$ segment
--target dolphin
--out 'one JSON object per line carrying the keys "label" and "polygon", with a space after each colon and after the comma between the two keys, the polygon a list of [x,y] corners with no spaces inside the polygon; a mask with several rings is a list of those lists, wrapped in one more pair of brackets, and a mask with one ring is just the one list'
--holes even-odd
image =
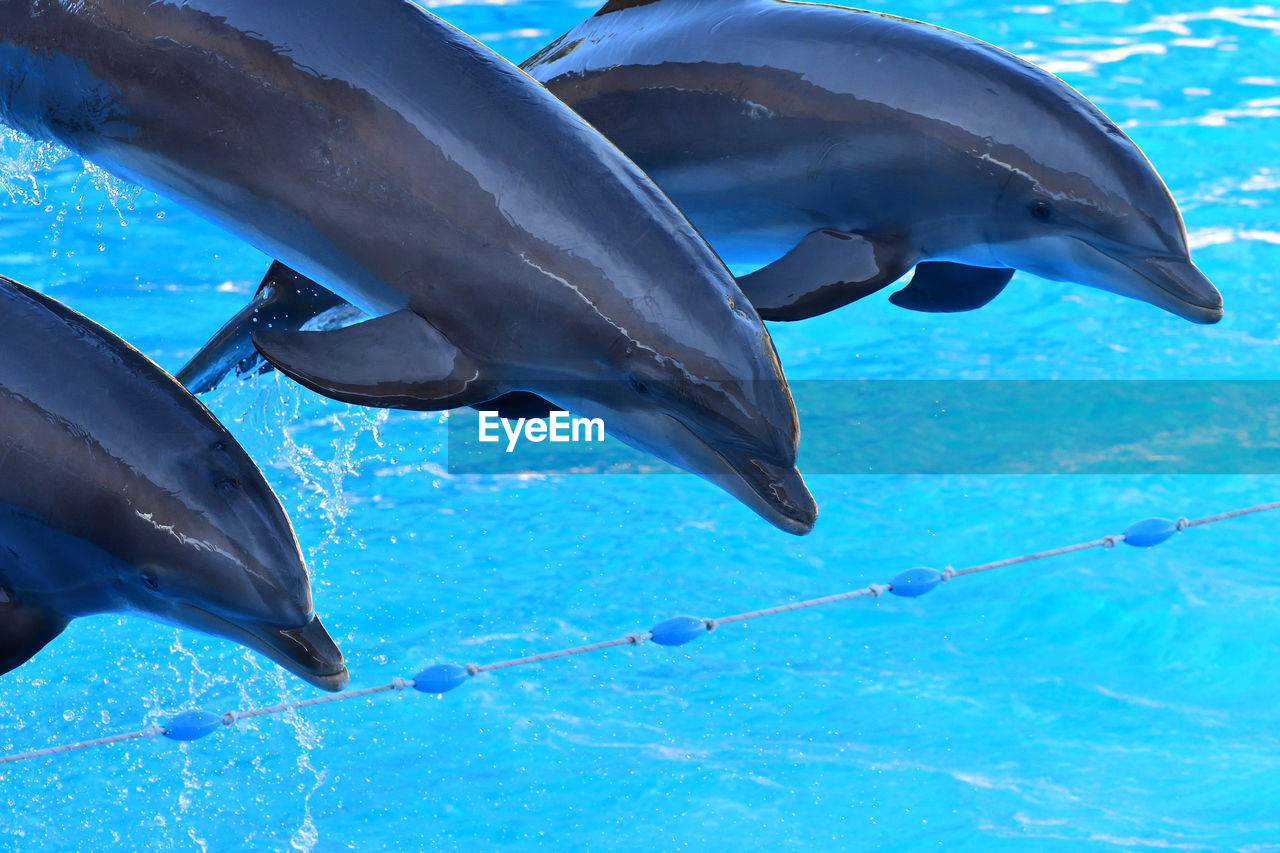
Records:
{"label": "dolphin", "polygon": [[[873,12],[786,0],[611,0],[592,17],[527,60],[521,67],[603,132],[651,176],[718,251],[731,261],[749,261],[764,246],[787,248],[786,254],[737,282],[765,320],[798,320],[824,313],[883,289],[915,267],[913,278],[889,300],[914,311],[951,312],[980,308],[1000,293],[1018,268],[1048,279],[1078,282],[1149,302],[1197,323],[1214,323],[1222,316],[1222,297],[1191,261],[1183,222],[1169,191],[1136,145],[1080,93],[1045,71],[985,42],[928,24]],[[199,394],[227,375],[262,369],[250,339],[255,328],[343,321],[342,299],[302,276],[275,287],[283,273],[273,268],[253,301],[177,375]]]}
{"label": "dolphin", "polygon": [[308,575],[294,533],[280,503],[244,450],[208,410],[164,371],[115,335],[58,302],[0,276],[0,554],[0,674],[14,670],[56,637],[73,618],[104,612],[131,613],[230,639],[262,654],[317,687],[336,691],[348,682],[342,654],[313,611]]}
{"label": "dolphin", "polygon": [[774,243],[792,248],[774,262],[738,281],[764,319],[795,320],[825,313],[891,284],[915,266],[914,277],[890,301],[915,310],[947,312],[979,308],[1001,292],[1017,268],[1048,279],[1081,283],[1150,303],[1196,323],[1216,323],[1222,315],[1221,295],[1190,260],[1184,223],[1168,190],[1140,149],[1087,98],[1048,72],[980,40],[928,24],[874,12],[788,0],[610,0],[596,14],[521,65],[605,134],[649,173],[716,248]]}
{"label": "dolphin", "polygon": [[263,329],[252,340],[272,365],[321,395],[364,405],[429,410],[486,402],[509,392],[532,392],[604,424],[612,435],[713,481],[788,533],[811,531],[817,510],[795,466],[799,430],[793,402],[767,330],[718,257],[658,188],[603,136],[517,68],[434,16],[403,0],[103,0],[75,3],[0,0],[0,119],[35,137],[54,139],[116,174],[186,204],[372,316],[364,323],[332,330]]}

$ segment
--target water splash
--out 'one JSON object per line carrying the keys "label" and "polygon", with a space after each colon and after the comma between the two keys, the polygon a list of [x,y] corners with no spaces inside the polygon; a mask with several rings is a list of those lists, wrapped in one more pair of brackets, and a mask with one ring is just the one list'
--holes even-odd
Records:
{"label": "water splash", "polygon": [[300,773],[310,774],[315,781],[307,790],[303,799],[303,820],[290,839],[290,844],[293,849],[308,853],[315,848],[319,840],[319,832],[311,813],[311,800],[316,793],[323,788],[328,780],[328,771],[322,768],[317,770],[311,759],[313,749],[320,744],[317,738],[313,738],[310,744],[304,743],[300,726],[306,725],[295,712],[292,716],[298,719],[299,735],[298,740],[301,751],[297,759],[297,763]]}
{"label": "water splash", "polygon": [[361,550],[364,546],[344,522],[351,509],[345,484],[372,463],[386,463],[381,431],[390,416],[387,410],[349,406],[313,395],[276,373],[225,384],[206,400],[256,460],[271,462],[263,466],[290,480],[290,488],[276,490],[294,499],[286,508],[296,527],[318,518],[324,528],[320,538],[304,545],[314,573],[326,565],[325,555],[341,543]]}
{"label": "water splash", "polygon": [[59,206],[59,223],[65,218],[68,197],[76,198],[75,210],[82,212],[91,194],[100,197],[96,204],[90,202],[88,206],[99,213],[111,207],[123,228],[128,226],[128,213],[133,211],[142,189],[118,178],[56,143],[34,139],[14,129],[0,126],[0,188],[12,202],[46,207],[46,212],[53,213],[56,209],[51,200],[56,198],[63,199]]}
{"label": "water splash", "polygon": [[54,186],[40,174],[51,171],[72,155],[65,149],[50,142],[39,142],[15,130],[0,125],[0,191],[6,192],[12,201],[38,205],[46,203]]}

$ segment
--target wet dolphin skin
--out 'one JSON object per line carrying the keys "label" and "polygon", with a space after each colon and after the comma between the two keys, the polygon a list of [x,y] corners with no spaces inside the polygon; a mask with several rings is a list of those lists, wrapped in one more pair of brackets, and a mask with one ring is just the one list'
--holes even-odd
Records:
{"label": "wet dolphin skin", "polygon": [[18,667],[57,636],[72,618],[107,612],[132,613],[230,639],[261,653],[315,686],[336,691],[348,682],[342,655],[313,611],[308,576],[293,530],[276,496],[238,443],[194,397],[152,362],[111,333],[51,299],[0,276],[0,674]]}

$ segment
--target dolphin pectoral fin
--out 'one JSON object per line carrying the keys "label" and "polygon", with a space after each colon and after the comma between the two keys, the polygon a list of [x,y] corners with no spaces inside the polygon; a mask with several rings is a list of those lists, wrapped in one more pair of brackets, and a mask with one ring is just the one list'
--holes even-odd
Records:
{"label": "dolphin pectoral fin", "polygon": [[482,366],[460,350],[418,314],[408,308],[350,326],[326,331],[261,330],[253,334],[254,345],[273,366],[305,387],[336,400],[367,406],[421,410],[449,409],[493,399],[502,390],[484,376]]}
{"label": "dolphin pectoral fin", "polygon": [[528,419],[547,419],[551,412],[559,408],[539,396],[530,392],[513,391],[481,403],[472,404],[474,408],[496,412],[500,418],[511,420]]}
{"label": "dolphin pectoral fin", "polygon": [[[7,606],[0,604],[0,676],[22,665],[62,632],[69,622],[67,618],[33,605],[11,602]],[[0,586],[0,602],[5,601],[5,590]]]}
{"label": "dolphin pectoral fin", "polygon": [[897,242],[878,240],[862,234],[822,229],[809,234],[783,257],[759,270],[737,279],[739,286],[764,320],[801,320],[828,312],[873,293],[901,277],[915,262]]}
{"label": "dolphin pectoral fin", "polygon": [[952,313],[973,310],[985,306],[1005,288],[1016,270],[1008,268],[984,268],[949,262],[930,261],[918,264],[912,279],[908,285],[890,296],[889,301],[902,308],[931,313]]}
{"label": "dolphin pectoral fin", "polygon": [[252,334],[261,329],[299,329],[320,315],[345,305],[354,313],[358,310],[341,298],[278,261],[273,261],[251,301],[219,330],[176,375],[179,382],[195,395],[212,390],[229,376],[247,376],[272,370],[253,347]]}

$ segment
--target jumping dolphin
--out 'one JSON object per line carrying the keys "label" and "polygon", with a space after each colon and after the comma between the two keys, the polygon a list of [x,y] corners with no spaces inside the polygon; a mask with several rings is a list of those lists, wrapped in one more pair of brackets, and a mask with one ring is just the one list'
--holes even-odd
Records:
{"label": "jumping dolphin", "polygon": [[[765,320],[798,320],[830,311],[891,284],[915,266],[912,282],[889,299],[902,307],[939,312],[971,310],[995,298],[1019,268],[1045,278],[1079,282],[1146,301],[1198,323],[1214,323],[1221,317],[1221,296],[1190,261],[1184,226],[1169,192],[1139,149],[1089,101],[1051,74],[980,40],[919,22],[855,9],[781,0],[611,0],[593,16],[521,66],[604,133],[653,178],[725,259],[736,261],[771,244],[791,251],[738,283]],[[273,268],[253,301],[178,374],[196,393],[209,389],[229,371],[244,373],[261,368],[249,338],[258,325],[290,327],[337,317],[343,300],[310,281]]]}
{"label": "jumping dolphin", "polygon": [[817,511],[794,464],[799,433],[794,406],[768,332],[722,263],[656,186],[597,131],[511,64],[422,9],[401,0],[109,0],[77,3],[0,0],[0,119],[33,136],[55,139],[120,176],[180,201],[375,316],[364,323],[330,331],[262,330],[254,341],[271,363],[312,390],[343,401],[386,407],[441,409],[482,402],[512,391],[532,391],[584,416],[603,418],[609,433],[721,485],[778,527],[796,534],[810,531]]}
{"label": "jumping dolphin", "polygon": [[521,66],[603,132],[651,176],[722,253],[732,244],[772,242],[794,247],[778,261],[740,280],[741,287],[765,319],[799,319],[830,311],[892,283],[917,264],[915,277],[890,301],[920,311],[959,311],[980,307],[998,294],[1018,268],[1049,279],[1077,282],[1148,302],[1196,323],[1214,323],[1223,315],[1220,294],[1190,261],[1184,224],[1168,190],[1137,146],[1089,101],[1055,76],[988,43],[928,24],[867,11],[788,0],[611,0],[594,15]]}
{"label": "jumping dolphin", "polygon": [[102,612],[129,612],[230,639],[261,653],[315,686],[336,691],[348,682],[342,655],[313,612],[308,576],[290,523],[266,481],[231,434],[183,387],[118,337],[55,301],[0,276],[0,675],[20,666],[58,635],[72,618]]}

